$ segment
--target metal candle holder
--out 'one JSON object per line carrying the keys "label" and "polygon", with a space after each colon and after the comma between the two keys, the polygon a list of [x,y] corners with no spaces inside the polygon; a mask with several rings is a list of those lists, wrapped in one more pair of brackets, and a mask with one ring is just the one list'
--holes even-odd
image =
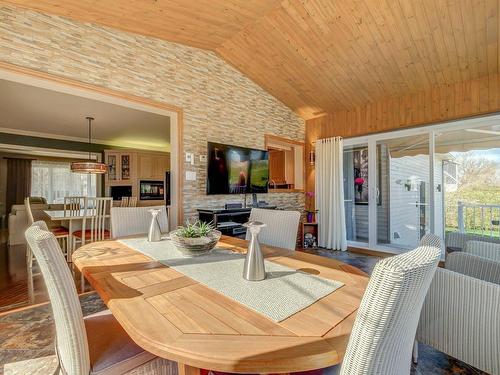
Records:
{"label": "metal candle holder", "polygon": [[149,212],[150,212],[152,216],[150,225],[148,233],[148,241],[151,242],[157,242],[161,240],[161,232],[160,225],[158,219],[158,214],[159,214],[161,210],[159,209],[150,209]]}
{"label": "metal candle holder", "polygon": [[248,248],[245,260],[243,274],[243,278],[250,281],[260,281],[266,279],[266,273],[265,269],[264,258],[262,254],[258,240],[258,235],[261,229],[267,225],[263,223],[256,221],[251,221],[244,224],[242,226],[247,227],[251,234],[251,239]]}

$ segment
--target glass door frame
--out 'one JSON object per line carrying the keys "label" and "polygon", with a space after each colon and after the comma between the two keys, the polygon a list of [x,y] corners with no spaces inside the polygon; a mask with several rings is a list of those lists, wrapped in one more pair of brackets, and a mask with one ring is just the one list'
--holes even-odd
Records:
{"label": "glass door frame", "polygon": [[[351,142],[347,145],[344,140],[343,156],[345,161],[345,151],[351,151],[355,149],[362,149],[367,148],[369,151],[369,147],[367,142]],[[347,240],[349,246],[360,248],[368,248],[369,244],[368,240],[366,241],[361,241]],[[368,230],[370,227],[370,221],[369,212],[368,210],[367,216],[368,226]],[[370,178],[368,178],[368,192],[370,192],[370,182]],[[355,198],[353,197],[352,203],[354,207],[355,206],[354,202]],[[368,153],[368,164],[370,161],[370,156]],[[370,201],[370,193],[369,194],[368,201]],[[369,229],[368,231],[368,237],[370,237]],[[344,193],[344,203],[346,202]],[[345,146],[350,148],[347,150]],[[346,227],[347,225],[347,217],[346,219]],[[369,210],[369,204],[367,209]],[[344,191],[345,193],[345,186]]]}
{"label": "glass door frame", "polygon": [[[373,134],[364,136],[344,138],[344,147],[364,144],[368,144],[368,176],[377,176],[377,142],[390,139],[419,135],[427,135],[429,143],[429,188],[429,212],[430,216],[429,225],[430,233],[436,234],[444,239],[444,224],[442,233],[435,233],[435,178],[434,161],[435,163],[435,138],[438,133],[448,131],[454,131],[499,124],[500,122],[500,113],[458,120],[419,127]],[[392,253],[395,253],[395,249],[391,247],[381,245],[377,243],[377,185],[376,178],[368,178],[368,185],[369,196],[368,209],[368,232],[369,236],[368,243],[364,242],[348,241],[348,246]],[[443,216],[446,214],[443,209]]]}

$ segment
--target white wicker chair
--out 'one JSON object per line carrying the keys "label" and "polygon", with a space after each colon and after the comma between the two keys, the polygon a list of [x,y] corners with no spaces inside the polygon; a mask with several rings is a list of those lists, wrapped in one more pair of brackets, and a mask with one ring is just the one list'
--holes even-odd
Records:
{"label": "white wicker chair", "polygon": [[148,232],[151,219],[150,209],[160,209],[161,211],[158,217],[160,228],[163,233],[168,232],[168,223],[166,206],[153,206],[151,207],[115,207],[111,208],[111,232],[112,238],[119,238],[134,235],[145,234]]}
{"label": "white wicker chair", "polygon": [[[44,222],[35,222],[26,232],[26,238],[36,257],[46,284],[51,304],[56,330],[56,352],[61,373],[71,375],[106,374],[177,374],[177,365],[173,362],[158,358],[139,347],[132,341],[111,314],[107,311],[83,318],[81,309],[74,282],[54,235],[47,231]],[[16,370],[15,364],[9,364],[9,371],[13,374],[23,374],[23,368]],[[47,361],[41,361],[45,366]]]}
{"label": "white wicker chair", "polygon": [[410,373],[411,357],[420,311],[426,294],[438,264],[441,252],[440,248],[433,246],[422,246],[412,251],[385,259],[377,263],[372,274],[359,308],[340,371],[341,375],[363,374],[400,375]]}
{"label": "white wicker chair", "polygon": [[474,255],[461,252],[453,252],[447,256],[445,269],[438,269],[435,275],[424,303],[417,332],[417,340],[490,374],[500,374],[500,362],[499,358],[500,348],[500,263],[496,261]]}
{"label": "white wicker chair", "polygon": [[436,247],[444,251],[443,247],[443,243],[441,239],[437,235],[433,234],[427,234],[422,237],[420,241],[419,246],[427,246]]}
{"label": "white wicker chair", "polygon": [[464,252],[472,254],[500,262],[500,243],[495,243],[480,241],[468,241],[465,246]]}
{"label": "white wicker chair", "polygon": [[453,232],[448,232],[445,236],[445,240],[446,248],[452,248],[463,251],[465,249],[467,241],[478,241],[492,243],[500,243],[500,239],[493,237],[481,235],[467,233]]}
{"label": "white wicker chair", "polygon": [[[296,246],[300,215],[299,211],[290,211],[253,208],[252,208],[249,220],[252,221],[259,221],[265,223],[267,226],[262,229],[259,235],[259,242],[267,245],[279,247],[291,250],[295,250]],[[250,241],[250,234],[247,230],[246,239]]]}

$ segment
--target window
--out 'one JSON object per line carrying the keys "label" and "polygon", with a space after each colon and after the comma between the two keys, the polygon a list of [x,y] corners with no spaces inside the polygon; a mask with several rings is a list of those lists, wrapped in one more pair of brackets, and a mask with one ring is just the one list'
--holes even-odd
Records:
{"label": "window", "polygon": [[41,161],[36,160],[32,162],[32,177],[31,196],[38,196],[46,198],[48,203],[63,203],[66,196],[96,196],[96,175],[88,174],[79,174],[70,172],[70,162],[63,162]]}
{"label": "window", "polygon": [[445,242],[450,233],[456,232],[491,237],[496,242],[500,236],[500,116],[492,116],[421,128],[404,130],[348,139],[344,140],[344,192],[347,238],[351,246],[367,246],[374,249],[398,253],[415,248],[424,234],[431,233],[438,234]]}

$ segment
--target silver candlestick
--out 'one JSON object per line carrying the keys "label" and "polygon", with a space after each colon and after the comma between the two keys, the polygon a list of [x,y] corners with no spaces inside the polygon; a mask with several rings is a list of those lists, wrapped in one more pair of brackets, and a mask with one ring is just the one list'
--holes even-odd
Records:
{"label": "silver candlestick", "polygon": [[161,240],[161,232],[160,225],[158,219],[158,214],[159,214],[161,210],[157,209],[150,209],[149,212],[150,212],[152,216],[150,225],[148,233],[148,241],[151,242],[157,242]]}
{"label": "silver candlestick", "polygon": [[260,281],[266,279],[266,274],[264,262],[264,258],[262,254],[258,240],[258,235],[261,229],[267,225],[263,223],[256,221],[251,221],[242,225],[247,227],[251,234],[251,239],[248,247],[244,265],[243,275],[244,279],[251,281]]}

